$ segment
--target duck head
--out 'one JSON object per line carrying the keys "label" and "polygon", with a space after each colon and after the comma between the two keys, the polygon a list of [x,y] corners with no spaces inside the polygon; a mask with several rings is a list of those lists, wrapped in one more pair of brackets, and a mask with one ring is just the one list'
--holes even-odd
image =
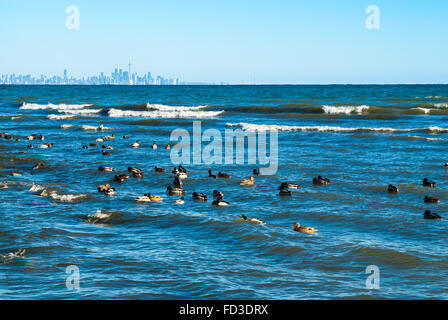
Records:
{"label": "duck head", "polygon": [[279,190],[283,190],[287,188],[287,183],[283,182],[278,189]]}

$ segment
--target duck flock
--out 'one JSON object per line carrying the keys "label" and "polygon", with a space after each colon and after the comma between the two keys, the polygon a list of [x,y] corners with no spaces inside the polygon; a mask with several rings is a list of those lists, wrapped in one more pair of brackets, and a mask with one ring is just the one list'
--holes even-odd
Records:
{"label": "duck flock", "polygon": [[[179,197],[172,202],[176,205],[185,205],[185,197],[188,192],[183,187],[183,180],[187,179],[189,174],[188,170],[180,165],[169,171],[172,175],[172,183],[166,187],[166,193],[170,196],[175,196]],[[115,168],[108,166],[101,166],[97,169],[102,172],[111,172],[116,173],[113,180],[119,185],[125,183],[131,176],[135,178],[142,178],[146,172],[136,167],[128,167],[125,172],[120,172]],[[104,156],[108,156],[112,155],[113,146],[108,143],[116,139],[113,134],[96,138],[94,142],[81,146],[82,149],[88,149],[92,147],[99,147],[98,143],[102,143],[101,147],[101,151]],[[278,188],[278,195],[282,197],[292,196],[292,191],[289,189],[299,189],[300,185],[288,182],[282,182]],[[224,200],[224,192],[217,190],[213,190],[212,195],[213,197],[212,206],[228,206],[231,204]],[[87,216],[87,221],[93,223],[106,222],[110,217],[108,213],[102,213],[101,210]],[[108,183],[97,186],[97,191],[107,196],[115,196],[119,191],[119,187],[113,187]],[[136,195],[135,202],[163,202],[163,197],[149,193],[141,195]],[[42,149],[55,147],[53,143],[44,143],[45,137],[42,135],[32,134],[24,138],[30,141],[35,140],[39,140],[42,142],[37,146]],[[259,168],[254,168],[249,178],[240,181],[240,186],[255,186],[255,176],[261,175]],[[305,233],[316,233],[318,230],[312,227],[303,226],[296,222],[292,226],[293,231]],[[220,171],[215,174],[208,168],[208,177],[211,179],[231,179],[230,175]],[[319,176],[312,179],[312,184],[324,186],[331,184],[330,179]],[[208,197],[206,194],[193,191],[191,196],[194,201],[203,202],[208,202]],[[242,214],[241,220],[263,225],[267,224],[259,219]],[[441,219],[441,216],[426,209],[422,217],[425,219]],[[422,184],[425,187],[432,188],[436,187],[436,183],[424,177]],[[11,140],[20,141],[20,138],[14,136],[6,133],[0,133],[0,138]],[[431,196],[427,195],[423,199],[425,203],[438,203],[440,200]],[[389,184],[386,189],[388,193],[399,193],[399,187]],[[138,140],[129,144],[129,148],[143,148],[142,144]],[[38,170],[46,166],[43,162],[39,162],[30,170]],[[163,173],[167,173],[167,169],[155,166],[153,172]],[[0,190],[9,188],[7,182],[0,182]],[[156,141],[149,148],[154,149],[158,148]],[[171,144],[167,144],[164,149],[171,150]],[[20,173],[12,173],[13,176],[20,176]],[[33,144],[29,144],[27,148],[33,148]],[[130,139],[126,135],[122,139]],[[444,165],[448,168],[448,162]],[[97,129],[101,131],[101,126]]]}

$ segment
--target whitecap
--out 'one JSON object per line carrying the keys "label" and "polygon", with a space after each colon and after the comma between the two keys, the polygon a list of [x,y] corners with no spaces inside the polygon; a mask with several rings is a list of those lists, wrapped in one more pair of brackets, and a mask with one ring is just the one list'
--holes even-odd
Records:
{"label": "whitecap", "polygon": [[99,127],[87,125],[82,125],[81,128],[86,131],[100,131],[109,130],[113,130],[112,128],[106,127],[102,125],[98,126]]}
{"label": "whitecap", "polygon": [[327,114],[347,114],[357,113],[359,114],[369,110],[370,106],[366,105],[356,106],[339,106],[323,105],[322,108],[323,112]]}
{"label": "whitecap", "polygon": [[55,120],[62,120],[71,119],[77,117],[74,115],[63,115],[51,114],[47,116],[48,119]]}
{"label": "whitecap", "polygon": [[69,109],[71,110],[58,110],[59,113],[61,113],[73,115],[87,115],[99,113],[103,110],[101,109],[81,109],[73,110]]}
{"label": "whitecap", "polygon": [[37,184],[33,183],[31,188],[28,190],[31,192],[39,192],[45,189],[45,187]]}
{"label": "whitecap", "polygon": [[192,107],[178,106],[171,106],[160,104],[153,104],[147,103],[147,109],[151,110],[164,111],[195,111],[203,109],[209,107],[207,106],[196,106]]}
{"label": "whitecap", "polygon": [[128,110],[110,109],[108,113],[110,117],[132,117],[155,118],[213,118],[224,113],[224,111],[192,111],[188,110],[166,111],[134,111]]}
{"label": "whitecap", "polygon": [[78,109],[82,109],[88,106],[91,106],[91,104],[54,104],[50,103],[46,104],[26,103],[23,103],[23,105],[19,108],[21,109],[34,110],[43,110],[47,109],[54,110],[61,110]]}
{"label": "whitecap", "polygon": [[260,131],[286,131],[292,132],[296,131],[309,132],[363,132],[367,131],[374,132],[405,132],[422,131],[430,133],[448,133],[448,128],[435,127],[417,128],[402,128],[380,127],[350,127],[328,126],[299,126],[277,125],[258,124],[240,123],[227,123],[226,125],[229,127],[241,127],[245,131],[253,132]]}

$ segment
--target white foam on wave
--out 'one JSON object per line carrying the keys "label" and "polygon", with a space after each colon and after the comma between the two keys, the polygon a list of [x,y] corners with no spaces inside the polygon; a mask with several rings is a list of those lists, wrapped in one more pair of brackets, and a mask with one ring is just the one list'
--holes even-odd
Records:
{"label": "white foam on wave", "polygon": [[33,183],[31,188],[28,190],[31,192],[39,192],[45,189],[45,187],[37,184]]}
{"label": "white foam on wave", "polygon": [[91,104],[54,104],[50,103],[46,104],[26,103],[22,103],[24,104],[19,108],[21,109],[34,110],[43,110],[47,109],[54,110],[65,110],[82,109],[88,106],[91,106]]}
{"label": "white foam on wave", "polygon": [[110,218],[112,214],[110,213],[103,213],[102,210],[99,209],[94,213],[88,215],[87,217],[89,218],[102,219],[106,219]]}
{"label": "white foam on wave", "polygon": [[76,126],[68,124],[65,124],[61,125],[62,130],[63,129],[67,129],[75,127]]}
{"label": "white foam on wave", "polygon": [[323,112],[327,114],[347,114],[357,113],[359,114],[369,110],[370,106],[366,105],[356,106],[339,106],[323,105],[322,108]]}
{"label": "white foam on wave", "polygon": [[442,108],[440,109],[448,108],[448,103],[438,103],[434,104],[434,107],[437,108]]}
{"label": "white foam on wave", "polygon": [[147,103],[147,109],[151,110],[164,111],[195,111],[203,109],[209,107],[207,106],[197,106],[193,107],[177,106],[171,106],[160,104],[153,104]]}
{"label": "white foam on wave", "polygon": [[61,194],[54,190],[53,191],[48,189],[49,188],[40,189],[38,188],[42,186],[38,186],[34,192],[38,192],[42,190],[39,195],[43,197],[50,197],[55,200],[57,200],[63,202],[71,202],[87,197],[87,195],[85,194]]}
{"label": "white foam on wave", "polygon": [[98,131],[113,130],[112,128],[106,127],[102,125],[98,126],[82,125],[81,128],[86,131]]}
{"label": "white foam on wave", "polygon": [[87,115],[99,113],[103,110],[101,109],[79,109],[73,110],[69,109],[71,110],[58,110],[59,113],[69,114],[72,115]]}
{"label": "white foam on wave", "polygon": [[377,132],[404,132],[423,131],[431,133],[448,133],[448,128],[433,127],[421,128],[401,128],[379,127],[350,127],[328,126],[299,126],[277,125],[269,125],[261,124],[263,125],[244,123],[227,123],[226,125],[229,127],[241,127],[245,131],[253,132],[260,131],[283,131],[292,132],[296,131],[309,132],[360,132],[364,131]]}
{"label": "white foam on wave", "polygon": [[55,120],[60,120],[71,119],[76,117],[76,115],[68,115],[70,114],[64,115],[55,114],[51,114],[47,116],[48,119]]}
{"label": "white foam on wave", "polygon": [[110,109],[108,113],[110,117],[131,117],[154,118],[213,118],[224,113],[224,111],[195,111],[191,110],[161,111],[136,111],[128,110]]}

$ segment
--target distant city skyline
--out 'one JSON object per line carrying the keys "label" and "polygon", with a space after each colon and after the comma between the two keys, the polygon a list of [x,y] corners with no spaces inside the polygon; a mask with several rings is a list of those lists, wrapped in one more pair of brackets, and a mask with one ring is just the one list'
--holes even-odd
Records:
{"label": "distant city skyline", "polygon": [[70,76],[68,69],[64,69],[62,75],[49,75],[41,74],[40,76],[36,77],[29,74],[17,74],[13,73],[0,75],[0,84],[3,85],[177,85],[181,84],[179,78],[164,78],[163,76],[157,75],[153,77],[150,71],[140,76],[137,72],[132,72],[132,66],[130,61],[127,70],[117,67],[109,74],[102,72],[96,75],[85,76],[81,77]]}

